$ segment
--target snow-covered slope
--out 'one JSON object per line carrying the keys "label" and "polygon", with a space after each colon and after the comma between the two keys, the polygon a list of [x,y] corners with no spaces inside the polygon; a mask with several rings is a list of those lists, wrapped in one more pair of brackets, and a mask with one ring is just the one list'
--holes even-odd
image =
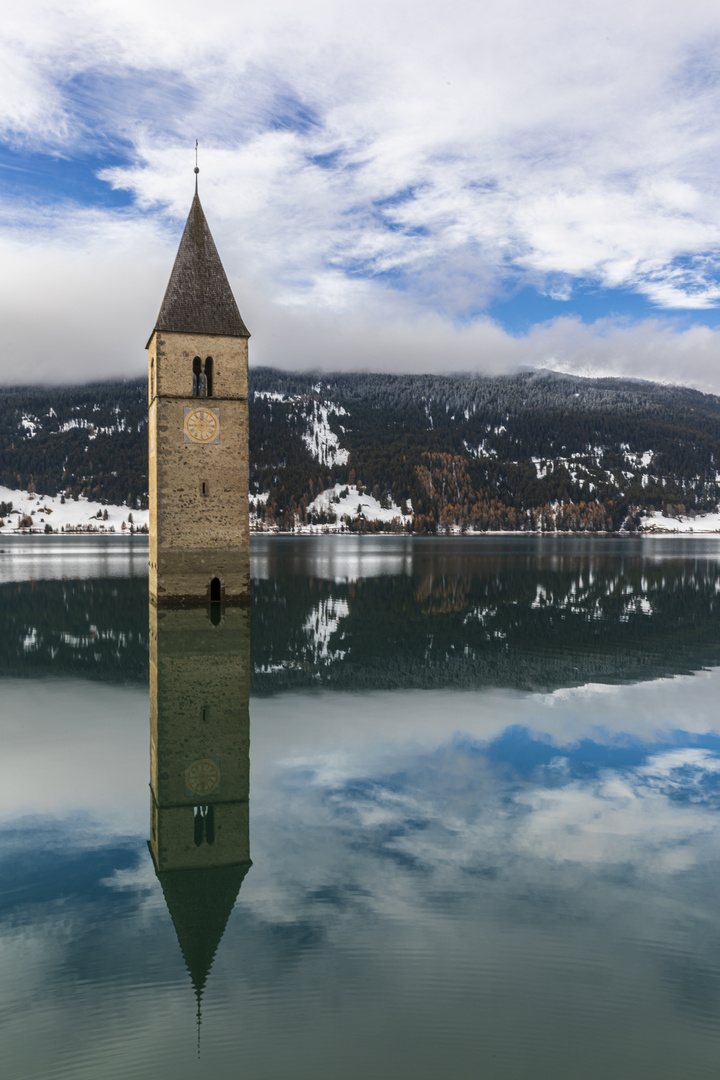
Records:
{"label": "snow-covered slope", "polygon": [[335,465],[346,465],[349,457],[349,452],[341,446],[338,435],[333,432],[329,423],[330,414],[346,415],[345,409],[330,402],[321,402],[313,401],[305,415],[308,421],[308,427],[303,436],[303,441],[311,454],[319,463],[331,467]]}
{"label": "snow-covered slope", "polygon": [[[67,498],[63,504],[60,496],[38,496],[0,486],[0,503],[12,504],[12,512],[1,517],[0,535],[28,531],[46,532],[46,525],[55,533],[79,532],[100,533],[121,533],[125,531],[147,531],[149,524],[149,511],[108,504],[103,505],[80,496],[77,501]],[[395,523],[400,530],[412,524],[412,513],[403,514],[401,508],[392,502],[384,507],[371,495],[337,484],[321,493],[306,507],[311,524],[297,524],[295,531],[299,533],[340,532],[347,530],[347,518],[356,521],[362,518],[369,522]],[[637,531],[646,534],[705,534],[720,533],[720,511],[693,516],[669,517],[657,512],[645,516]],[[251,497],[251,530],[264,531],[265,527],[258,515],[256,503],[263,503],[267,496]]]}
{"label": "snow-covered slope", "polygon": [[[368,493],[359,493],[356,488],[345,485],[336,484],[322,492],[307,506],[308,524],[296,521],[293,532],[305,534],[348,531],[349,521],[356,523],[362,520],[371,523],[379,522],[393,527],[391,531],[399,531],[412,524],[412,511],[406,514],[390,499],[385,505]],[[250,526],[252,531],[278,531],[276,526],[267,526],[259,511],[267,500],[267,493],[250,497]]]}
{"label": "snow-covered slope", "polygon": [[[302,441],[311,455],[318,463],[331,468],[337,465],[347,465],[350,453],[341,445],[340,436],[331,428],[330,417],[344,417],[348,415],[344,407],[330,400],[322,400],[319,395],[322,387],[318,384],[312,388],[314,393],[302,395],[285,394],[268,391],[255,391],[254,399],[262,399],[283,404],[300,422]],[[345,431],[343,425],[338,422],[341,432]]]}
{"label": "snow-covered slope", "polygon": [[[582,379],[550,373],[509,376],[394,376],[366,373],[323,375],[255,369],[251,379],[251,490],[269,494],[259,518],[286,531],[296,530],[298,518],[310,526],[319,490],[341,484],[360,488],[384,502],[387,491],[398,508],[411,501],[416,512],[412,526],[417,532],[550,531],[619,531],[628,518],[661,509],[670,515],[713,512],[720,502],[720,397],[630,380]],[[710,528],[708,520],[685,528]],[[373,510],[370,516],[382,521],[383,515]]]}
{"label": "snow-covered slope", "polygon": [[352,519],[363,517],[368,521],[379,521],[385,523],[397,521],[402,525],[412,522],[412,514],[403,515],[400,507],[390,500],[385,507],[375,498],[367,493],[359,494],[356,488],[335,484],[333,488],[328,488],[319,494],[307,508],[308,515],[319,516],[336,517],[336,528],[342,528],[343,518],[348,517]]}
{"label": "snow-covered slope", "polygon": [[720,510],[713,513],[698,514],[694,517],[687,516],[679,517],[668,517],[659,512],[650,513],[643,519],[638,531],[647,534],[684,533],[682,534],[715,533],[720,532]]}
{"label": "snow-covered slope", "polygon": [[[81,496],[76,501],[71,498],[61,502],[61,496],[33,495],[21,490],[15,490],[0,486],[0,502],[12,505],[12,511],[0,519],[4,522],[0,534],[33,530],[45,533],[47,525],[55,533],[80,531],[84,532],[119,533],[129,529],[146,531],[149,524],[149,510],[131,509],[125,506],[105,504],[88,500]],[[32,523],[23,525],[29,518]]]}

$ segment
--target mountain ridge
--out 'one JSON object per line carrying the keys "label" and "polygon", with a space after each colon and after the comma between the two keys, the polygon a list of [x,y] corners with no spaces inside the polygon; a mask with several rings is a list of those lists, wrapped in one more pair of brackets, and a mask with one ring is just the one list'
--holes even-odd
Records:
{"label": "mountain ridge", "polygon": [[[714,512],[720,500],[720,397],[694,389],[626,378],[594,378],[535,370],[502,376],[292,372],[268,368],[250,368],[250,498],[255,528],[287,531],[306,526],[362,531],[462,532],[467,531],[613,531],[637,527],[643,515],[660,511],[672,517]],[[137,379],[74,386],[6,388],[0,401],[0,484],[17,489],[33,484],[39,494],[64,494],[138,507],[147,505],[146,380]]]}

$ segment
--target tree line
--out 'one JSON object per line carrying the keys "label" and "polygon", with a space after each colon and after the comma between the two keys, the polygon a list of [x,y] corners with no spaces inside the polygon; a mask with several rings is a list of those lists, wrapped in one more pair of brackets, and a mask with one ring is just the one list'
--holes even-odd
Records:
{"label": "tree line", "polygon": [[[636,525],[649,510],[693,514],[715,509],[720,499],[720,398],[692,390],[624,379],[585,379],[548,372],[493,377],[469,375],[425,376],[354,373],[329,375],[258,368],[250,371],[250,493],[259,522],[288,531],[299,525],[338,523],[333,508],[318,508],[317,495],[338,485],[408,513],[411,521],[386,523],[352,514],[344,525],[355,532],[403,528],[422,533],[472,530],[555,530],[606,531]],[[146,381],[138,379],[67,387],[16,387],[5,391],[0,402],[0,484],[8,488],[87,498],[134,507],[146,507],[148,494]],[[346,453],[347,460],[329,465],[315,447],[318,403],[328,409],[328,430]]]}
{"label": "tree line", "polygon": [[[318,493],[339,483],[413,513],[412,532],[426,532],[498,529],[607,531],[636,526],[642,515],[651,510],[701,512],[715,509],[719,499],[720,399],[692,390],[619,379],[584,379],[544,372],[502,377],[291,373],[259,368],[252,373],[250,410],[251,492],[268,496],[256,509],[261,520],[285,530],[304,523],[325,523],[312,505]],[[307,436],[318,400],[338,407],[329,413],[329,426],[349,454],[347,463],[327,468],[308,450]],[[384,525],[359,517],[345,522],[351,530],[397,529],[398,523]]]}

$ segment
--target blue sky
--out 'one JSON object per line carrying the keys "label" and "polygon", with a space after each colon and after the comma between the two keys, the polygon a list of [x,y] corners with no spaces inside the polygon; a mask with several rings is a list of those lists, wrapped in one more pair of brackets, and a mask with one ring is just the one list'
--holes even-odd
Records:
{"label": "blue sky", "polygon": [[[195,137],[200,140],[201,194],[217,243],[253,336],[252,361],[290,367],[505,371],[536,365],[586,373],[635,375],[719,389],[717,333],[720,316],[720,190],[717,186],[720,91],[720,13],[711,2],[607,4],[546,2],[492,0],[478,9],[456,0],[351,4],[349,0],[271,1],[258,10],[213,0],[203,6],[154,0],[147,4],[33,0],[5,20],[0,73],[0,233],[3,357],[23,356],[27,378],[36,381],[139,374],[144,367],[143,347],[160,303],[192,192]],[[12,381],[17,362],[1,361],[0,378]]]}
{"label": "blue sky", "polygon": [[0,148],[0,176],[5,197],[10,200],[26,203],[33,202],[55,206],[70,201],[83,207],[99,207],[111,209],[124,206],[132,206],[133,200],[130,193],[121,189],[115,189],[99,178],[99,172],[108,167],[115,167],[126,162],[127,158],[111,151],[100,153],[76,153],[69,157],[12,147],[5,145]]}

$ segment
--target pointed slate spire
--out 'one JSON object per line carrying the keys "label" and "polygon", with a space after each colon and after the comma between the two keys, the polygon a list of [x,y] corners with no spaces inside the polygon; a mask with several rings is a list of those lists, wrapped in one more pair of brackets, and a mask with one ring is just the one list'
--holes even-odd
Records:
{"label": "pointed slate spire", "polygon": [[154,329],[160,331],[243,337],[250,336],[240,314],[208,225],[196,191],[190,210],[168,285]]}

